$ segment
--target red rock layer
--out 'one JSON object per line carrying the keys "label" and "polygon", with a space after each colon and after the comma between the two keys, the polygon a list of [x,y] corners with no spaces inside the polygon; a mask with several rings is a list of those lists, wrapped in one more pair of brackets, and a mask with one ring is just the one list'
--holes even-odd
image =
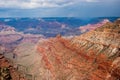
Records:
{"label": "red rock layer", "polygon": [[[43,59],[42,60],[43,63],[42,66],[44,70],[49,71],[50,77],[45,77],[45,75],[43,72],[44,79],[40,79],[43,80],[47,80],[47,78],[51,80],[104,80],[106,77],[108,73],[107,69],[108,68],[106,67],[111,65],[111,61],[108,61],[104,60],[104,56],[100,55],[102,56],[98,58],[94,57],[96,56],[90,55],[89,56],[84,54],[85,53],[81,53],[84,51],[81,51],[79,52],[73,49],[69,48],[69,46],[66,46],[65,42],[66,43],[68,44],[69,43],[65,40],[61,38],[56,38],[54,39],[50,39],[50,40],[40,44],[38,48],[38,50]],[[99,58],[103,58],[103,60],[102,60]],[[98,68],[99,66],[100,68],[100,69]],[[104,64],[103,66],[101,65]]]}
{"label": "red rock layer", "polygon": [[59,36],[55,38],[53,38],[46,40],[40,40],[38,46],[37,45],[37,50],[42,58],[42,62],[40,70],[43,71],[45,71],[40,74],[42,75],[41,80],[83,80],[115,80],[120,79],[120,73],[119,75],[120,69],[119,57],[120,51],[120,36],[119,32],[120,28],[118,21],[117,23],[109,23],[105,24],[102,28],[98,28],[97,30],[86,33],[81,36],[77,36],[71,39],[65,39]]}

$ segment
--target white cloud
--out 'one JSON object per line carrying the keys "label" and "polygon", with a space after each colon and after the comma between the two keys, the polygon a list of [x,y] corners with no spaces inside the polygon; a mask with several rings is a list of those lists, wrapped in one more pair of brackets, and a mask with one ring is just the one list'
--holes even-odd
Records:
{"label": "white cloud", "polygon": [[0,0],[0,7],[7,8],[21,8],[26,9],[24,8],[29,9],[33,8],[46,7],[60,7],[69,5],[74,4],[75,1],[73,0]]}
{"label": "white cloud", "polygon": [[81,2],[95,2],[98,0],[0,0],[0,7],[5,8],[14,8],[29,9],[35,8],[46,7],[62,7],[70,5]]}
{"label": "white cloud", "polygon": [[99,2],[99,0],[86,0],[86,2]]}

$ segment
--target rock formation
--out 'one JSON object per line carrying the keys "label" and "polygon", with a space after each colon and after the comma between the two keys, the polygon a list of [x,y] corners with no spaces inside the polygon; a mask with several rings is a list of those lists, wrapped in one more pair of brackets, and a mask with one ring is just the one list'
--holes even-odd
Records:
{"label": "rock formation", "polygon": [[17,30],[15,28],[4,24],[0,23],[0,32],[6,32],[4,31],[11,32],[15,32]]}
{"label": "rock formation", "polygon": [[83,80],[115,80],[120,79],[120,73],[119,75],[120,67],[119,61],[120,51],[120,24],[118,19],[117,21],[113,23],[109,22],[104,25],[101,27],[80,36],[77,36],[71,39],[67,39],[60,37],[55,38],[51,38],[47,40],[40,40],[38,45],[37,49],[39,53],[42,58],[40,69],[42,72],[43,73],[39,73],[42,75],[41,80]]}
{"label": "rock formation", "polygon": [[25,34],[21,32],[14,31],[8,30],[9,31],[3,29],[5,28],[5,29],[10,27],[8,26],[0,25],[1,30],[0,33],[0,46],[3,46],[5,49],[5,51],[9,52],[13,51],[16,47],[18,45],[21,43],[26,42],[28,42],[36,44],[37,43],[39,39],[40,39],[45,37],[42,35],[29,34]]}
{"label": "rock formation", "polygon": [[17,69],[12,65],[14,64],[10,63],[10,61],[5,58],[1,53],[0,55],[0,80],[28,80],[26,79],[25,78],[25,77],[17,71]]}

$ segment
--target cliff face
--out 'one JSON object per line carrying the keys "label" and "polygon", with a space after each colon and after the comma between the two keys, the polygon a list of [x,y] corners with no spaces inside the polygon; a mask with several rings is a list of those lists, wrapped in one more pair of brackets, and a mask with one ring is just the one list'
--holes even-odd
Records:
{"label": "cliff face", "polygon": [[96,29],[97,30],[91,31],[89,32],[80,36],[78,36],[71,40],[71,42],[73,46],[76,45],[76,46],[79,45],[79,49],[82,48],[84,48],[87,52],[88,54],[91,50],[93,51],[97,54],[99,54],[103,53],[109,57],[114,57],[119,55],[120,51],[120,23],[116,23],[117,21],[113,23],[108,22],[110,23],[107,23],[101,27]]}
{"label": "cliff face", "polygon": [[40,75],[42,75],[41,80],[48,80],[46,79],[53,80],[106,80],[115,80],[120,79],[120,73],[119,75],[120,69],[120,58],[119,60],[120,52],[120,22],[119,20],[113,23],[107,23],[101,27],[80,36],[77,36],[71,39],[66,39],[59,36],[55,38],[52,38],[48,40],[40,40],[38,46],[37,45],[37,50],[42,58],[41,63],[40,69],[41,71]]}

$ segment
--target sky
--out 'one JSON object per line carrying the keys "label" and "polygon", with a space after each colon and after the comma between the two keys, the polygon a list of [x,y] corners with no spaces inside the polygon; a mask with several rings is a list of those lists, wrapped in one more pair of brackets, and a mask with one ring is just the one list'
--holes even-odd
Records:
{"label": "sky", "polygon": [[120,0],[0,0],[0,17],[120,17],[120,7],[119,9],[120,5]]}

